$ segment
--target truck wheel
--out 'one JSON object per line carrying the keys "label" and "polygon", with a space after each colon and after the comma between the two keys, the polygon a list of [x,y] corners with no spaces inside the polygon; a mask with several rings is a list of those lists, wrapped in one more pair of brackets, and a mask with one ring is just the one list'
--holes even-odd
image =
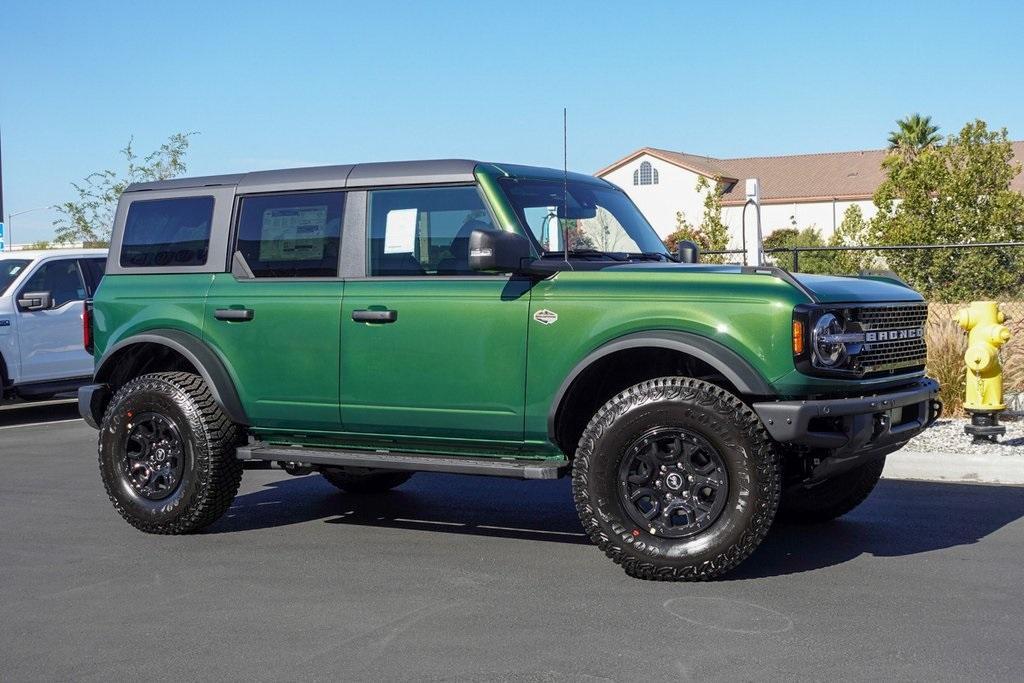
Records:
{"label": "truck wheel", "polygon": [[368,468],[331,468],[322,470],[323,478],[336,487],[351,494],[368,494],[384,492],[399,486],[409,480],[414,472],[388,471],[381,471]]}
{"label": "truck wheel", "polygon": [[881,476],[886,460],[883,456],[830,479],[810,489],[796,489],[788,491],[782,497],[779,518],[788,522],[799,523],[818,523],[830,521],[851,511],[863,502],[873,490]]}
{"label": "truck wheel", "polygon": [[217,520],[229,507],[238,489],[243,467],[234,454],[240,438],[240,429],[226,417],[213,399],[206,384],[198,375],[182,372],[162,372],[140,376],[119,389],[108,406],[100,426],[99,449],[99,467],[106,491],[115,508],[130,524],[145,532],[163,534],[182,534],[197,531]]}
{"label": "truck wheel", "polygon": [[594,542],[632,577],[661,580],[706,580],[727,572],[748,557],[766,536],[779,505],[781,474],[777,449],[754,412],[731,393],[713,384],[691,378],[665,377],[640,383],[615,396],[598,411],[584,431],[574,459],[572,485],[575,504],[584,528]]}

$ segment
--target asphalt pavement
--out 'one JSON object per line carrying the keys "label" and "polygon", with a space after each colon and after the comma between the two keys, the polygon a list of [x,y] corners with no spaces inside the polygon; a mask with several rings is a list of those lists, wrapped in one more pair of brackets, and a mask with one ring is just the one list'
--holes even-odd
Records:
{"label": "asphalt pavement", "polygon": [[274,680],[707,680],[820,679],[1021,680],[1024,653],[1024,488],[883,480],[866,504],[840,521],[815,527],[777,526],[750,560],[724,580],[700,584],[666,584],[630,579],[586,540],[576,518],[567,481],[537,482],[422,474],[390,494],[362,497],[340,493],[316,475],[295,478],[279,470],[247,470],[236,502],[225,517],[201,535],[159,538],[133,530],[117,516],[103,492],[96,465],[95,432],[77,420],[73,403],[0,407],[0,680],[245,679]]}

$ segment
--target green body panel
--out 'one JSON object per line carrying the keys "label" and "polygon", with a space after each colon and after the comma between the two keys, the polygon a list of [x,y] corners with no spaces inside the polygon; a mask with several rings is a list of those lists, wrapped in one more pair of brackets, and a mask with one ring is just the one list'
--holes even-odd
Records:
{"label": "green body panel", "polygon": [[[423,437],[491,440],[514,443],[522,441],[529,296],[528,282],[499,277],[470,277],[462,278],[368,278],[347,282],[342,316],[341,387],[341,410],[345,431],[362,434],[379,434],[403,443]],[[397,311],[397,322],[386,324],[356,322],[351,319],[353,309],[388,309]]]}
{"label": "green body panel", "polygon": [[[338,375],[340,346],[340,318],[345,283],[338,279],[318,280],[284,279],[236,280],[230,273],[214,275],[205,309],[205,340],[223,360],[235,384],[248,416],[254,425],[269,428],[331,430],[341,430],[338,394]],[[253,320],[246,322],[230,322],[214,319],[215,310],[222,308],[248,308],[254,312]]]}
{"label": "green body panel", "polygon": [[[563,272],[535,286],[531,301],[533,312],[545,308],[559,315],[557,321],[551,325],[530,324],[526,435],[531,440],[547,439],[547,419],[561,383],[586,356],[608,342],[633,333],[667,330],[687,332],[719,342],[739,354],[769,382],[793,369],[789,332],[793,307],[807,299],[778,279],[755,275],[724,276],[712,270],[678,268],[670,269],[644,269],[615,271]],[[777,329],[777,334],[765,333]]]}
{"label": "green body panel", "polygon": [[122,339],[153,329],[173,329],[182,331],[201,339],[203,334],[205,299],[213,278],[210,274],[171,274],[165,275],[106,275],[97,294],[93,315],[94,356],[97,360],[102,358],[106,350]]}
{"label": "green body panel", "polygon": [[924,300],[918,293],[906,287],[890,282],[866,278],[804,274],[794,275],[800,283],[811,290],[822,303],[865,302],[918,301]]}

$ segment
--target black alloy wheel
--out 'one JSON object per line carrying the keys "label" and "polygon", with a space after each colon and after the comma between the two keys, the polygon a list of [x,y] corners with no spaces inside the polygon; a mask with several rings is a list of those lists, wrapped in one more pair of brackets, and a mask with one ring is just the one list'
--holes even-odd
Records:
{"label": "black alloy wheel", "polygon": [[184,445],[179,428],[171,418],[155,412],[145,412],[138,414],[129,414],[121,467],[122,476],[130,488],[138,495],[148,500],[161,500],[172,494],[181,482],[184,463]]}
{"label": "black alloy wheel", "polygon": [[718,452],[705,438],[688,430],[671,427],[657,427],[644,434],[627,449],[619,468],[620,494],[626,512],[635,523],[655,536],[663,538],[681,538],[700,533],[712,525],[720,516],[728,498],[728,477],[725,464]]}

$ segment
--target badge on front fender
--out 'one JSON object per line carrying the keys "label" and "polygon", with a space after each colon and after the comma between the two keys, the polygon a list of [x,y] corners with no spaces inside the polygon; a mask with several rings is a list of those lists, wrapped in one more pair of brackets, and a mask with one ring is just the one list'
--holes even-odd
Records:
{"label": "badge on front fender", "polygon": [[540,309],[533,314],[534,319],[544,325],[550,325],[554,323],[558,320],[558,315],[553,311],[546,309]]}

